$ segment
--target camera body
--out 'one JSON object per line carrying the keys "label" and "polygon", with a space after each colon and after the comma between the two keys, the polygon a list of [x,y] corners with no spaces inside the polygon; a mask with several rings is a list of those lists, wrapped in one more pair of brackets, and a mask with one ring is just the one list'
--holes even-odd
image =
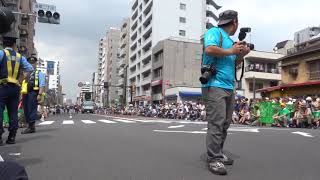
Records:
{"label": "camera body", "polygon": [[251,28],[247,27],[243,28],[241,28],[240,31],[238,38],[240,42],[241,41],[243,41],[243,42],[245,46],[246,45],[250,50],[254,50],[254,44],[248,43],[244,41],[243,40],[245,39],[248,32],[249,33],[251,32]]}
{"label": "camera body", "polygon": [[210,80],[212,76],[216,75],[216,67],[213,65],[203,65],[201,68],[201,77],[199,79],[202,85],[203,84],[207,84],[209,80]]}

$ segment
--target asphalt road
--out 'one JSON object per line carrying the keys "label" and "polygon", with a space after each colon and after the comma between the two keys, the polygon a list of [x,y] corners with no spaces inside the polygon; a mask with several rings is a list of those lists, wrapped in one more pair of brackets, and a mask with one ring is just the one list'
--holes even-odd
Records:
{"label": "asphalt road", "polygon": [[231,126],[225,148],[226,154],[235,159],[235,165],[228,167],[228,176],[221,177],[211,174],[206,167],[205,143],[206,123],[192,123],[185,121],[176,122],[164,120],[147,120],[143,118],[118,118],[94,115],[77,115],[71,118],[62,115],[50,117],[45,123],[37,124],[37,134],[25,135],[18,134],[16,145],[0,147],[0,157],[5,161],[16,161],[26,167],[30,180],[201,180],[221,179],[240,180],[313,180],[319,179],[320,155],[320,130],[290,129],[258,128]]}

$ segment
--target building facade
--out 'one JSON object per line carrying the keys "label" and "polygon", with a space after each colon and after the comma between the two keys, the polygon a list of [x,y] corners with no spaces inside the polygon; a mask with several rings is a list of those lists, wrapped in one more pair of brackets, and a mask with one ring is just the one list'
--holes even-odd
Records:
{"label": "building facade", "polygon": [[[245,57],[244,64],[244,73],[243,77],[241,81],[236,83],[237,94],[245,97],[250,99],[253,98],[261,98],[261,93],[256,91],[261,89],[280,85],[281,79],[281,70],[279,62],[279,59],[285,55],[268,52],[256,51],[252,51]],[[242,69],[242,65],[237,70],[237,77],[239,81],[241,75]]]}
{"label": "building facade", "polygon": [[261,92],[265,94],[265,96],[276,97],[294,97],[319,96],[320,94],[320,44],[318,44],[296,52],[292,54],[286,56],[280,59],[282,64],[282,84],[279,86],[268,88],[263,89],[259,90]]}
{"label": "building facade", "polygon": [[133,0],[131,4],[130,31],[130,41],[128,78],[129,82],[129,85],[134,85],[135,88],[133,96],[138,98],[139,104],[143,104],[151,102],[152,52],[153,47],[160,41],[171,37],[175,37],[187,39],[192,39],[199,40],[206,30],[216,24],[217,16],[217,12],[220,7],[212,0],[193,1],[181,0]]}
{"label": "building facade", "polygon": [[[34,49],[34,41],[33,41],[35,34],[35,28],[36,18],[37,17],[28,15],[32,13],[33,11],[33,3],[36,3],[36,0],[3,0],[3,1],[8,8],[15,12],[19,12],[21,14],[15,14],[16,21],[10,34],[12,34],[19,38],[17,41],[17,46],[20,53],[26,57],[30,57],[31,55],[36,53]],[[0,6],[2,6],[1,2]]]}
{"label": "building facade", "polygon": [[278,43],[277,43],[273,50],[274,50],[274,53],[278,53],[281,54],[286,55],[288,54],[288,50],[289,52],[293,47],[294,49],[294,41],[290,40],[284,40],[286,41],[282,41]]}
{"label": "building facade", "polygon": [[[201,85],[199,80],[202,54],[202,46],[200,42],[196,40],[192,40],[179,38],[171,38],[161,41],[153,48],[152,53],[152,58],[151,81],[151,99],[153,103],[163,103],[166,98],[167,94],[165,93],[167,89],[179,87],[199,88],[200,90]],[[140,97],[138,96],[134,98],[138,101]],[[188,91],[185,90],[186,94],[184,95],[188,95]]]}
{"label": "building facade", "polygon": [[130,19],[128,18],[122,21],[120,37],[121,35],[120,42],[120,51],[119,56],[120,56],[118,64],[118,74],[119,78],[117,86],[121,86],[118,89],[119,100],[120,102],[123,106],[127,105],[128,99],[129,90],[127,87],[128,77],[127,79],[128,74],[127,74],[129,59],[129,48],[130,28]]}
{"label": "building facade", "polygon": [[97,88],[97,98],[95,102],[98,106],[103,106],[104,102],[104,90],[103,86],[105,73],[106,69],[106,49],[105,38],[101,38],[99,42],[98,55],[98,62],[97,79],[97,84],[99,85]]}
{"label": "building facade", "polygon": [[120,34],[120,29],[116,28],[111,28],[107,31],[106,38],[106,44],[105,51],[106,51],[105,55],[106,59],[105,64],[105,69],[104,82],[108,82],[109,86],[109,87],[105,93],[106,93],[106,98],[105,105],[109,106],[112,105],[117,104],[115,103],[119,102],[118,89],[116,86],[118,84],[119,78],[118,74],[119,74],[118,70],[119,54]]}

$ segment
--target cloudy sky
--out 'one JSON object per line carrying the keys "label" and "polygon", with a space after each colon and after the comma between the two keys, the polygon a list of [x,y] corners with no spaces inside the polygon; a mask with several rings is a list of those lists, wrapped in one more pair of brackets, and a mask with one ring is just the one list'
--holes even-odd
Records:
{"label": "cloudy sky", "polygon": [[[61,25],[37,24],[35,42],[40,57],[46,59],[58,59],[62,61],[61,68],[62,80],[64,91],[68,98],[74,99],[79,91],[76,84],[80,81],[84,82],[91,80],[92,74],[97,68],[98,43],[100,38],[104,36],[107,28],[119,26],[123,18],[127,17],[130,13],[129,0],[79,0],[75,1],[63,0],[36,0],[42,3],[54,4],[61,15]],[[239,15],[240,26],[248,26],[252,27],[252,41],[256,46],[257,50],[271,51],[277,42],[288,39],[293,39],[294,32],[309,26],[316,26],[320,25],[320,19],[317,12],[320,5],[320,1],[316,0],[309,0],[307,1],[297,0],[215,0],[219,5],[223,6],[222,10],[231,9],[238,11]],[[196,2],[201,0],[192,0]]]}

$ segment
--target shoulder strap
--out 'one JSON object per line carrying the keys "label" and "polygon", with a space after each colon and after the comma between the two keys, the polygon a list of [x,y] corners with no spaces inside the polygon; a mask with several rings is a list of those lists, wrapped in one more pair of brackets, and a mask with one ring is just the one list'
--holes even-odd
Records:
{"label": "shoulder strap", "polygon": [[219,29],[220,35],[220,42],[219,47],[222,48],[223,42],[223,37],[221,31]]}

